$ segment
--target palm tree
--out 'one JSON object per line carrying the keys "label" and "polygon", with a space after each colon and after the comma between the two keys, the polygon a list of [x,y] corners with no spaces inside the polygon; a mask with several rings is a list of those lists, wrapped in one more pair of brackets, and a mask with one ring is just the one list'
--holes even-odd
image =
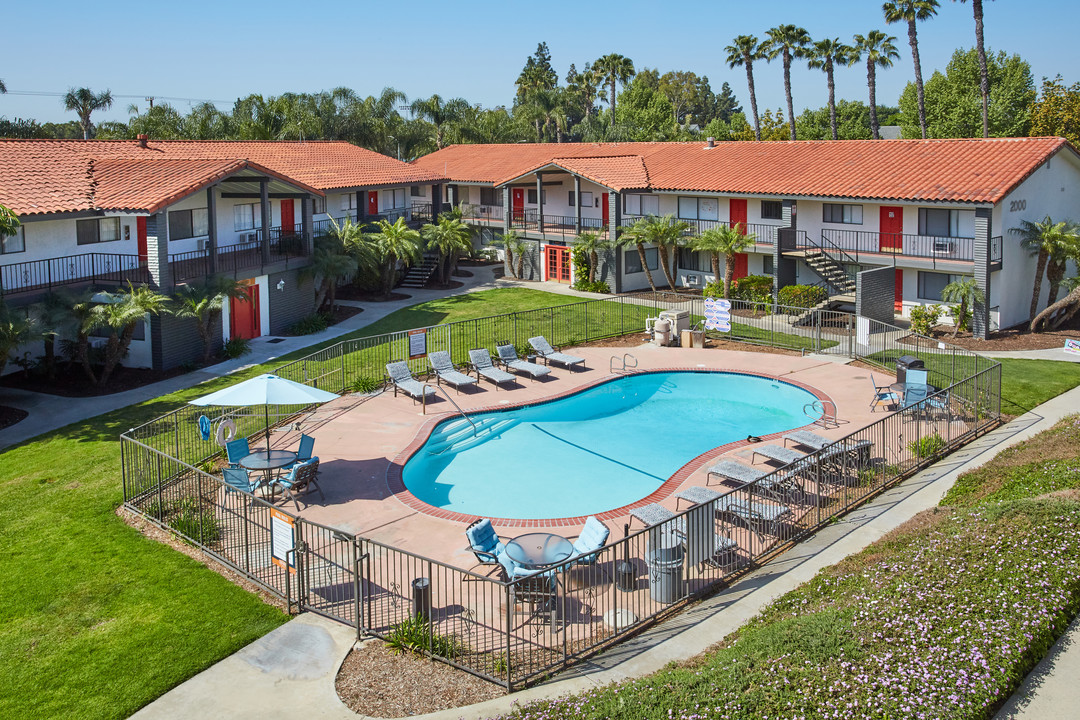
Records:
{"label": "palm tree", "polygon": [[767,31],[767,39],[763,45],[764,51],[769,62],[778,56],[782,57],[787,109],[790,128],[790,140],[796,140],[796,130],[791,89],[790,70],[792,59],[807,57],[807,46],[812,42],[808,30],[789,24],[778,26]]}
{"label": "palm tree", "polygon": [[828,104],[830,116],[831,135],[833,140],[838,140],[838,134],[835,100],[834,70],[836,65],[847,66],[853,64],[852,48],[836,38],[817,41],[808,52],[808,65],[810,69],[821,69],[826,73],[828,90]]}
{"label": "palm tree", "polygon": [[894,43],[896,38],[877,30],[872,30],[865,36],[856,34],[854,38],[855,44],[853,53],[853,62],[865,57],[866,61],[869,93],[871,130],[873,139],[880,139],[876,102],[876,71],[878,67],[885,68],[891,67],[894,60],[900,58]]}
{"label": "palm tree", "polygon": [[439,264],[439,271],[440,283],[444,285],[449,281],[455,259],[460,253],[468,252],[472,249],[471,230],[459,217],[452,213],[442,213],[434,224],[427,224],[421,228],[421,236],[426,242],[426,250],[436,249],[440,255]]}
{"label": "palm tree", "polygon": [[1048,299],[1047,304],[1052,305],[1057,301],[1057,297],[1066,272],[1067,266],[1070,260],[1080,264],[1080,228],[1074,222],[1069,222],[1065,233],[1060,236],[1056,242],[1050,245],[1046,268],[1046,274],[1049,285]]}
{"label": "palm tree", "polygon": [[182,286],[174,295],[173,315],[180,318],[190,318],[195,321],[197,331],[203,344],[203,364],[209,364],[212,355],[214,323],[221,316],[225,300],[232,299],[247,301],[249,297],[243,291],[242,286],[234,278],[219,276],[202,283]]}
{"label": "palm tree", "polygon": [[369,236],[374,243],[376,251],[382,263],[383,296],[389,298],[394,286],[399,262],[418,262],[422,255],[422,240],[419,232],[407,226],[403,217],[399,217],[394,223],[381,219],[375,224],[377,231]]}
{"label": "palm tree", "polygon": [[108,299],[104,303],[94,306],[93,311],[98,317],[99,326],[109,328],[112,332],[105,345],[105,359],[97,384],[101,386],[106,385],[117,365],[126,356],[137,325],[149,315],[158,315],[168,311],[169,298],[146,286],[133,286],[129,281],[127,290],[119,293],[101,293]]}
{"label": "palm tree", "polygon": [[743,252],[755,244],[755,234],[745,234],[740,231],[741,224],[735,227],[721,226],[707,229],[693,241],[691,246],[696,250],[710,253],[714,277],[719,278],[719,258],[722,254],[725,258],[725,262],[723,286],[725,299],[730,297],[730,286],[733,279],[736,254]]}
{"label": "palm tree", "polygon": [[4,371],[10,354],[20,346],[41,337],[35,333],[34,324],[24,315],[9,312],[6,307],[0,302],[0,375]]}
{"label": "palm tree", "polygon": [[522,279],[525,254],[528,250],[528,243],[522,238],[516,230],[510,230],[505,233],[494,238],[490,243],[496,247],[501,247],[505,250],[506,264],[513,278]]}
{"label": "palm tree", "polygon": [[71,88],[62,99],[66,110],[77,112],[84,135],[84,140],[89,140],[92,127],[91,115],[94,111],[107,109],[111,107],[113,101],[110,90],[106,90],[100,93],[94,93],[88,88],[81,88],[77,89]]}
{"label": "palm tree", "polygon": [[955,310],[953,335],[954,339],[960,330],[968,330],[968,314],[971,307],[978,303],[984,302],[985,294],[978,287],[974,278],[966,278],[966,279],[954,281],[945,286],[942,291],[941,300],[947,303],[959,303],[959,307]]}
{"label": "palm tree", "polygon": [[435,141],[437,149],[443,149],[445,136],[461,118],[469,106],[467,101],[461,98],[455,98],[444,101],[438,94],[433,94],[430,98],[414,100],[410,107],[412,112],[418,117],[427,119],[435,126]]}
{"label": "palm tree", "polygon": [[890,0],[885,2],[882,9],[887,23],[907,22],[909,45],[911,46],[914,68],[919,120],[922,138],[926,140],[927,134],[924,99],[924,90],[917,36],[917,21],[926,20],[936,15],[939,5],[938,0]]}
{"label": "palm tree", "polygon": [[58,293],[50,292],[44,298],[36,307],[37,322],[40,328],[44,349],[44,363],[47,379],[51,381],[56,378],[56,339],[60,334],[61,329],[70,324],[72,316],[71,308],[74,303],[72,298]]}
{"label": "palm tree", "polygon": [[598,233],[588,232],[583,232],[575,239],[575,246],[587,254],[589,261],[589,270],[588,283],[593,284],[596,280],[596,274],[598,270],[599,258],[599,253],[607,251],[612,245],[607,238],[602,238]]}
{"label": "palm tree", "polygon": [[[975,24],[976,44],[977,55],[980,71],[980,90],[982,105],[983,138],[989,138],[989,120],[988,115],[989,93],[989,77],[985,50],[983,30],[983,0],[972,0],[972,4]],[[966,0],[958,0],[962,3]]]}
{"label": "palm tree", "polygon": [[669,250],[681,245],[691,228],[690,223],[680,220],[669,214],[664,216],[645,216],[625,231],[623,244],[633,244],[637,247],[642,264],[654,293],[656,288],[647,265],[644,245],[653,244],[657,249],[661,267],[670,288],[674,289],[676,285],[670,266]]}
{"label": "palm tree", "polygon": [[1034,321],[1038,307],[1043,277],[1049,261],[1052,249],[1059,247],[1064,244],[1064,237],[1070,232],[1071,223],[1064,221],[1056,223],[1047,215],[1042,221],[1036,222],[1022,220],[1020,227],[1011,228],[1009,232],[1019,235],[1021,246],[1037,257],[1032,298],[1029,315],[1032,322],[1031,330],[1034,331]]}
{"label": "palm tree", "polygon": [[1033,318],[1031,326],[1034,332],[1039,330],[1040,326],[1055,330],[1060,328],[1080,311],[1080,277],[1074,277],[1064,282],[1070,292],[1064,298],[1050,305]]}
{"label": "palm tree", "polygon": [[753,74],[753,61],[764,58],[763,47],[755,36],[749,35],[741,35],[733,38],[733,44],[726,47],[728,66],[733,69],[738,66],[745,66],[746,70],[755,135],[757,141],[761,140],[760,124],[759,120]]}
{"label": "palm tree", "polygon": [[16,235],[21,224],[16,214],[4,205],[0,205],[0,240],[5,237]]}
{"label": "palm tree", "polygon": [[79,297],[71,306],[71,314],[76,326],[76,337],[70,353],[74,361],[78,363],[83,370],[85,376],[93,384],[97,384],[97,377],[90,360],[90,333],[102,325],[102,318],[95,310],[97,306],[93,299],[94,293],[90,292]]}
{"label": "palm tree", "polygon": [[632,60],[619,54],[611,53],[598,59],[593,65],[594,72],[598,73],[602,83],[607,84],[609,89],[609,100],[611,111],[611,126],[615,127],[616,83],[626,84],[636,73]]}

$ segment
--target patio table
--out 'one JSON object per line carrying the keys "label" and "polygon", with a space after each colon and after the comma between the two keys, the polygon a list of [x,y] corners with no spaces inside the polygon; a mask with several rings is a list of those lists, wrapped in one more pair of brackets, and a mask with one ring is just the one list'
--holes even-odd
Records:
{"label": "patio table", "polygon": [[270,487],[273,494],[272,477],[273,471],[278,470],[294,463],[298,457],[296,452],[285,450],[265,450],[251,453],[239,460],[239,465],[247,470],[264,472],[264,480],[263,487]]}
{"label": "patio table", "polygon": [[541,569],[560,562],[569,558],[573,551],[573,545],[564,537],[551,533],[528,533],[513,539],[506,545],[506,553],[514,562],[528,569]]}

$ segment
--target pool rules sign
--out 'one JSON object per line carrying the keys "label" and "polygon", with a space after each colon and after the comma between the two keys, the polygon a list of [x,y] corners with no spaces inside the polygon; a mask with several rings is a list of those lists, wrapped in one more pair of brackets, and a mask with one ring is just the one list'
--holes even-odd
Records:
{"label": "pool rules sign", "polygon": [[730,332],[731,328],[730,317],[730,312],[731,304],[729,300],[721,298],[706,298],[704,307],[705,321],[705,328],[709,330],[716,330],[722,332]]}

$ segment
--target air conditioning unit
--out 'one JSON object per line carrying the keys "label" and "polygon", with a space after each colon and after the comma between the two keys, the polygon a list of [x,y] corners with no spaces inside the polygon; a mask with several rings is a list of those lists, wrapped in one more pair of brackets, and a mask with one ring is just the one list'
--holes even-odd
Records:
{"label": "air conditioning unit", "polygon": [[688,274],[685,279],[686,286],[691,287],[697,287],[701,286],[702,281],[702,277],[699,275]]}
{"label": "air conditioning unit", "polygon": [[239,233],[240,242],[254,242],[258,241],[258,233],[254,232],[249,232],[245,233]]}
{"label": "air conditioning unit", "polygon": [[950,255],[955,253],[955,244],[952,240],[936,239],[935,238],[933,246],[933,252],[936,254],[946,254]]}

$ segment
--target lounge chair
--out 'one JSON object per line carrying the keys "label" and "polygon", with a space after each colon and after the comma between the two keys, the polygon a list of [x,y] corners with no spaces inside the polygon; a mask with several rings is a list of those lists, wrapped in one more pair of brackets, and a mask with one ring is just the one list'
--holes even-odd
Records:
{"label": "lounge chair", "polygon": [[889,406],[896,406],[900,401],[900,396],[888,386],[877,386],[872,373],[871,372],[870,377],[874,392],[873,398],[870,405],[871,412],[875,411],[877,407],[882,405]]}
{"label": "lounge chair", "polygon": [[506,368],[527,374],[535,381],[536,379],[547,375],[551,372],[549,368],[520,359],[513,345],[497,345],[496,350],[500,361]]}
{"label": "lounge chair", "polygon": [[528,342],[538,355],[545,360],[545,365],[554,362],[567,368],[572,371],[574,365],[581,365],[585,370],[585,359],[580,357],[570,355],[557,351],[542,335],[537,337],[529,338]]}
{"label": "lounge chair", "polygon": [[813,450],[819,450],[835,442],[836,441],[825,437],[811,431],[799,430],[783,435],[784,442],[790,441],[796,444],[802,445]]}
{"label": "lounge chair", "polygon": [[787,465],[794,463],[807,457],[806,454],[795,450],[778,445],[772,444],[766,444],[764,445],[755,445],[752,449],[752,458],[758,455],[771,460]]}
{"label": "lounge chair", "polygon": [[753,491],[759,491],[778,500],[786,493],[795,504],[802,504],[805,492],[796,480],[802,467],[797,467],[792,471],[781,473],[777,471],[766,472],[729,460],[722,460],[707,469],[707,484],[714,474],[741,486],[750,486]]}
{"label": "lounge chair", "polygon": [[780,519],[790,514],[791,510],[786,506],[760,502],[741,498],[735,498],[728,494],[723,494],[709,488],[694,486],[675,493],[676,498],[686,500],[695,505],[716,501],[715,510],[718,514],[727,514],[737,517],[749,526],[757,525],[770,528],[769,534],[775,535],[776,525]]}
{"label": "lounge chair", "polygon": [[386,364],[386,371],[394,387],[395,398],[399,388],[414,400],[437,396],[435,390],[426,386],[415,379],[406,362],[402,361]]}
{"label": "lounge chair", "polygon": [[469,350],[469,354],[470,364],[477,370],[477,378],[483,377],[496,384],[496,388],[503,383],[511,383],[516,382],[516,377],[509,373],[494,366],[491,356],[487,350],[482,348]]}
{"label": "lounge chair", "polygon": [[[691,532],[687,530],[686,516],[678,516],[663,506],[654,503],[630,511],[630,515],[640,521],[647,527],[652,527],[676,518],[672,524],[674,531],[683,538],[685,544],[695,545],[690,548],[692,554],[700,548],[702,540],[695,533],[695,523],[691,522]],[[716,556],[732,554],[737,547],[737,543],[724,533],[716,532],[715,525],[705,525],[706,531],[704,550],[699,557],[705,556],[702,562],[714,563]],[[700,505],[720,498],[723,494],[708,488],[697,486],[692,486],[676,494],[676,503],[680,499],[686,500],[693,505]],[[707,530],[712,526],[712,539],[710,543]]]}
{"label": "lounge chair", "polygon": [[281,487],[285,494],[287,499],[293,501],[296,508],[299,512],[298,496],[307,491],[312,484],[319,491],[321,499],[326,499],[316,480],[320,461],[318,457],[313,457],[309,460],[292,466],[288,474],[274,480],[272,487]]}
{"label": "lounge chair", "polygon": [[454,364],[449,353],[445,351],[436,351],[428,355],[429,362],[436,375],[438,384],[445,381],[454,387],[459,393],[462,386],[477,385],[478,380],[460,371]]}
{"label": "lounge chair", "polygon": [[227,442],[225,446],[228,463],[231,468],[239,468],[239,461],[251,454],[248,438],[239,438]]}
{"label": "lounge chair", "polygon": [[505,546],[495,531],[489,519],[482,518],[475,521],[467,527],[465,532],[469,545],[468,549],[473,553],[480,565],[499,566],[508,579],[512,579],[520,567],[505,553]]}

